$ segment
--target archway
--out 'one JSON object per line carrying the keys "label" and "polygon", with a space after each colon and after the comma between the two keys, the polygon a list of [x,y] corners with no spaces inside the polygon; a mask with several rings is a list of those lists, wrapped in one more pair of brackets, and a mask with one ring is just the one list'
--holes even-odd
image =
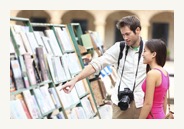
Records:
{"label": "archway", "polygon": [[136,15],[128,11],[117,11],[115,12],[114,12],[108,15],[110,16],[107,16],[106,21],[105,32],[105,36],[104,47],[107,49],[111,46],[117,41],[123,40],[120,32],[116,27],[116,25],[117,21],[121,19],[123,17],[129,15]]}
{"label": "archway", "polygon": [[174,13],[172,12],[164,12],[156,14],[150,19],[150,24],[151,26],[149,30],[149,38],[159,38],[165,41],[166,44],[168,49],[168,55],[171,60],[174,60]]}
{"label": "archway", "polygon": [[68,11],[62,16],[62,20],[63,24],[74,23],[80,23],[80,24],[82,28],[84,34],[86,32],[84,31],[90,30],[94,30],[95,28],[94,22],[94,18],[93,15],[86,11],[82,10],[70,10],[72,11]]}

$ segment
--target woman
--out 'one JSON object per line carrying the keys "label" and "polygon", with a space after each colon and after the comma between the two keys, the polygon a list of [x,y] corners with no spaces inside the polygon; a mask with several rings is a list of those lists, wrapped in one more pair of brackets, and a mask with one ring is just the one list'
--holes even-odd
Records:
{"label": "woman", "polygon": [[167,72],[163,68],[164,64],[165,66],[166,58],[166,53],[167,51],[165,43],[162,40],[158,39],[152,39],[148,41],[147,41],[145,45],[144,51],[142,57],[143,55],[143,63],[146,64],[147,64],[147,70],[146,68],[147,75],[142,85],[142,90],[143,90],[145,94],[143,107],[142,107],[139,119],[161,119],[165,118],[167,102],[167,91],[169,87],[169,76]]}

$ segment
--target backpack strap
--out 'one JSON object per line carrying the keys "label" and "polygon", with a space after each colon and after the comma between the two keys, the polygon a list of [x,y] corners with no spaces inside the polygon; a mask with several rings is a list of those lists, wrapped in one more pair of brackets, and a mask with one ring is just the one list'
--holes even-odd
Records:
{"label": "backpack strap", "polygon": [[121,41],[120,44],[120,51],[118,59],[117,71],[119,67],[120,60],[123,56],[123,52],[125,45],[125,41]]}

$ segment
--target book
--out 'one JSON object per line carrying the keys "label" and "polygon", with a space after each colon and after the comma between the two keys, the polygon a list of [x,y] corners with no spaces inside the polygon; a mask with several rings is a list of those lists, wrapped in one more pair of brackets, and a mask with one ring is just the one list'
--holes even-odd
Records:
{"label": "book", "polygon": [[52,98],[56,108],[60,108],[61,106],[57,93],[54,87],[52,87],[48,89],[50,94]]}
{"label": "book", "polygon": [[78,44],[78,47],[81,54],[82,55],[86,53],[87,53],[87,49],[83,46]]}
{"label": "book", "polygon": [[29,32],[29,27],[27,26],[22,25],[18,25],[14,24],[16,25],[11,25],[11,26],[15,32],[15,33],[24,32]]}
{"label": "book", "polygon": [[60,43],[62,47],[63,52],[71,51],[75,51],[74,50],[71,38],[68,32],[67,33],[67,29],[63,27],[63,28],[58,27],[54,27],[56,31],[56,34]]}
{"label": "book", "polygon": [[50,108],[48,105],[46,98],[45,98],[40,89],[41,88],[36,88],[38,89],[33,89],[35,96],[35,97],[37,101],[39,106],[42,113],[43,114],[44,114],[48,112],[49,112]]}
{"label": "book", "polygon": [[34,95],[33,96],[29,90],[26,90],[22,92],[23,94],[23,98],[24,96],[25,101],[30,113],[32,118],[35,119],[36,119],[41,117],[41,113],[35,98]]}
{"label": "book", "polygon": [[38,46],[43,48],[43,53],[46,54],[47,54],[47,52],[45,46],[41,37],[42,35],[40,31],[35,31],[33,32],[37,41],[38,45]]}
{"label": "book", "polygon": [[41,74],[38,67],[39,67],[38,64],[38,60],[34,55],[33,59],[34,57],[33,62],[33,66],[34,70],[37,83],[41,83],[43,81],[41,77]]}
{"label": "book", "polygon": [[55,108],[54,102],[51,97],[49,93],[49,88],[48,90],[49,85],[47,84],[43,85],[45,86],[40,87],[40,90],[49,108],[49,110],[54,110]]}
{"label": "book", "polygon": [[21,55],[26,53],[26,49],[25,48],[21,37],[19,33],[15,33],[17,34],[14,34],[14,38],[17,45],[20,53]]}
{"label": "book", "polygon": [[87,119],[87,117],[85,111],[83,107],[75,107],[74,109],[76,113],[78,119]]}
{"label": "book", "polygon": [[14,82],[13,75],[11,67],[10,68],[10,92],[12,92],[16,91],[15,83]]}
{"label": "book", "polygon": [[63,66],[64,70],[67,80],[70,80],[72,78],[70,72],[69,67],[67,61],[67,54],[64,54],[61,58],[60,56],[61,65]]}
{"label": "book", "polygon": [[72,109],[67,113],[69,114],[67,114],[69,119],[78,119],[75,109],[74,107],[73,109]]}
{"label": "book", "polygon": [[96,80],[90,82],[92,89],[92,90],[94,94],[95,99],[98,106],[105,104],[104,103],[104,101],[106,97],[106,91],[105,86],[101,79],[100,78]]}
{"label": "book", "polygon": [[55,56],[61,56],[62,54],[62,53],[59,46],[58,42],[54,33],[53,30],[45,30],[46,36],[50,38],[50,43],[51,47],[54,51],[53,52]]}
{"label": "book", "polygon": [[18,58],[20,65],[23,79],[25,88],[29,88],[30,86],[29,80],[27,74],[26,67],[24,61],[23,56],[18,56]]}
{"label": "book", "polygon": [[51,65],[53,69],[53,78],[55,78],[55,83],[59,83],[60,82],[59,79],[57,72],[56,62],[55,61],[55,57],[53,57],[55,56],[51,57],[51,64],[53,65]]}
{"label": "book", "polygon": [[81,35],[81,38],[83,45],[86,49],[90,49],[94,47],[93,46],[91,38],[89,34],[85,34]]}
{"label": "book", "polygon": [[104,52],[102,39],[100,37],[98,32],[90,31],[87,32],[90,34],[92,41],[93,46],[99,57],[100,56],[104,53]]}
{"label": "book", "polygon": [[27,52],[32,55],[33,55],[33,52],[29,41],[25,33],[26,32],[21,32],[23,31],[19,32],[20,35],[22,39],[24,46],[26,50],[26,52]]}
{"label": "book", "polygon": [[58,78],[57,80],[56,70],[55,70],[53,65],[54,61],[53,60],[53,56],[49,55],[47,55],[47,59],[46,57],[48,65],[51,75],[52,79],[54,83],[58,83],[57,82]]}
{"label": "book", "polygon": [[12,60],[10,61],[12,70],[13,72],[13,76],[15,83],[16,88],[17,90],[25,88],[24,87],[23,79],[21,78],[23,78],[22,73],[18,60],[14,59],[16,60]]}
{"label": "book", "polygon": [[75,85],[76,90],[79,97],[80,97],[87,93],[87,91],[86,91],[83,81],[85,80],[80,80],[82,81],[78,81]]}
{"label": "book", "polygon": [[76,54],[77,53],[71,53],[69,54],[65,54],[64,59],[63,57],[64,61],[65,62],[66,62],[69,68],[70,74],[73,76],[79,73],[82,69],[80,65],[79,59],[78,58]]}
{"label": "book", "polygon": [[34,71],[33,64],[33,59],[32,59],[30,54],[26,53],[28,54],[24,54],[23,56],[25,61],[25,64],[27,72],[31,86],[32,85],[38,84],[37,83]]}
{"label": "book", "polygon": [[43,48],[44,47],[40,47],[36,48],[36,54],[38,61],[38,66],[40,67],[38,67],[41,72],[41,76],[43,81],[49,80],[48,75],[48,71],[46,67],[46,62],[44,57]]}
{"label": "book", "polygon": [[87,118],[91,118],[94,114],[94,112],[92,108],[91,104],[88,98],[88,96],[83,98],[82,97],[81,103],[84,110],[86,114]]}
{"label": "book", "polygon": [[32,118],[29,111],[24,99],[22,94],[17,94],[15,97],[15,98],[20,100],[21,103],[25,113],[28,119],[32,119]]}
{"label": "book", "polygon": [[31,48],[34,55],[36,52],[37,51],[35,51],[38,46],[39,48],[38,44],[36,40],[33,32],[26,32],[26,35],[30,43]]}
{"label": "book", "polygon": [[67,80],[65,72],[63,66],[61,64],[60,58],[58,57],[54,57],[55,67],[56,67],[55,70],[56,68],[56,73],[58,78],[58,82],[65,81]]}
{"label": "book", "polygon": [[12,40],[12,38],[10,38],[10,43],[9,41],[10,45],[10,54],[12,54],[16,53],[14,47]]}
{"label": "book", "polygon": [[65,94],[63,90],[60,90],[62,86],[60,85],[56,87],[56,90],[60,100],[61,100],[63,107],[64,108],[66,108],[70,106],[69,102],[65,96]]}
{"label": "book", "polygon": [[15,100],[11,100],[10,103],[10,115],[11,117],[9,118],[14,119],[27,119],[26,113],[25,113],[21,103],[21,100],[17,99]]}
{"label": "book", "polygon": [[50,43],[50,39],[49,38],[45,36],[41,36],[41,38],[45,46],[47,53],[51,55],[54,55],[53,50],[51,48]]}
{"label": "book", "polygon": [[65,119],[65,117],[62,111],[60,112],[56,115],[58,119]]}

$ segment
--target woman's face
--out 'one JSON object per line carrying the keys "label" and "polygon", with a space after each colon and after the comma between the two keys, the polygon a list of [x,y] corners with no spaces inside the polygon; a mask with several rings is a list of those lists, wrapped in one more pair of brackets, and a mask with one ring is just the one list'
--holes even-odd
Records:
{"label": "woman's face", "polygon": [[148,46],[145,46],[143,54],[142,53],[143,58],[143,62],[144,64],[148,64],[152,61],[154,56],[152,52],[146,47]]}

